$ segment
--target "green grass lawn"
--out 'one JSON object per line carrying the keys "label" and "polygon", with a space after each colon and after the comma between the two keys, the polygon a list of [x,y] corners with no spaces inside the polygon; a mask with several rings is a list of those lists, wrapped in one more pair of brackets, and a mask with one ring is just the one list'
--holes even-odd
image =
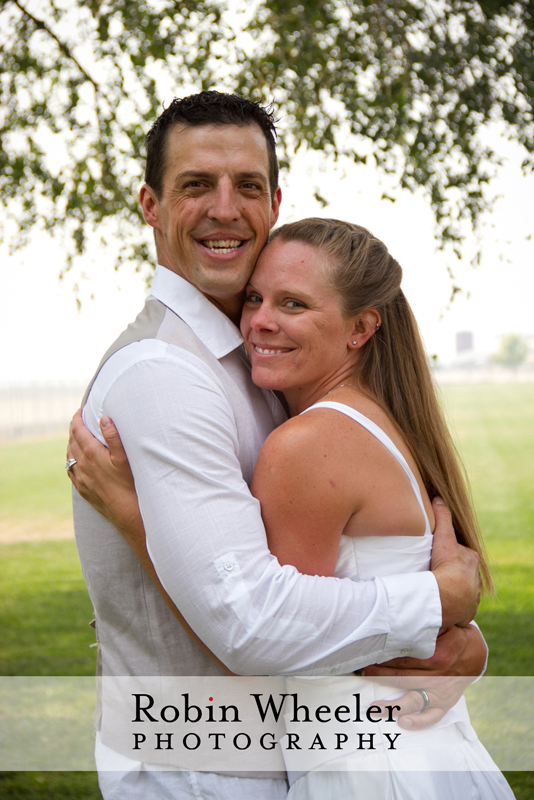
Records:
{"label": "green grass lawn", "polygon": [[0,525],[31,523],[38,531],[44,523],[62,526],[71,521],[72,516],[71,507],[70,481],[66,478],[64,466],[67,442],[66,437],[57,437],[34,441],[0,444]]}
{"label": "green grass lawn", "polygon": [[489,675],[534,675],[534,493],[532,489],[534,482],[534,384],[507,384],[503,385],[449,386],[444,393],[445,405],[470,477],[475,502],[496,582],[497,597],[483,599],[477,617],[490,647]]}
{"label": "green grass lawn", "polygon": [[[444,401],[469,475],[497,586],[497,597],[483,599],[477,618],[490,646],[489,675],[532,675],[534,662],[534,462],[534,384],[452,386],[444,389]],[[77,558],[73,540],[26,542],[0,545],[0,675],[94,675],[95,650],[89,648],[95,637],[88,625],[92,611]],[[0,526],[48,531],[66,526],[70,517],[70,484],[64,473],[65,442],[64,438],[0,445]],[[73,798],[88,800],[100,797],[93,773],[0,773],[0,796],[6,800],[69,800]],[[512,773],[507,775],[519,800],[534,798],[534,773]]]}
{"label": "green grass lawn", "polygon": [[[94,675],[96,658],[93,629],[88,627],[93,615],[73,540],[45,541],[0,544],[0,675]],[[64,468],[67,440],[59,438],[0,445],[0,529],[4,531],[37,532],[45,535],[64,530],[71,525],[71,489]],[[97,800],[101,798],[95,772],[2,772],[0,776],[0,797],[4,800]]]}
{"label": "green grass lawn", "polygon": [[[0,675],[94,675],[95,650],[88,647],[94,642],[94,634],[89,625],[93,615],[73,539],[58,541],[49,540],[0,544],[0,629],[3,635],[0,650]],[[64,470],[66,439],[60,437],[30,442],[4,444],[0,446],[0,524],[2,530],[32,532],[48,535],[72,526],[71,485]]]}
{"label": "green grass lawn", "polygon": [[88,625],[93,617],[92,605],[89,599],[81,571],[74,540],[19,543],[0,546],[0,577],[0,629],[2,633],[2,643],[0,649],[0,675],[94,675],[96,659],[95,648],[89,649],[95,640],[93,629]]}

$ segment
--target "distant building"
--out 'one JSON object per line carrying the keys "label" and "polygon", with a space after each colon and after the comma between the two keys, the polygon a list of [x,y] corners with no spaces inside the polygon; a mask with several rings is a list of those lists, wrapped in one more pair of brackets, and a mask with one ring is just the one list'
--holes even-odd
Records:
{"label": "distant building", "polygon": [[462,331],[456,333],[456,352],[458,355],[473,350],[474,344],[474,340],[473,333],[469,331]]}

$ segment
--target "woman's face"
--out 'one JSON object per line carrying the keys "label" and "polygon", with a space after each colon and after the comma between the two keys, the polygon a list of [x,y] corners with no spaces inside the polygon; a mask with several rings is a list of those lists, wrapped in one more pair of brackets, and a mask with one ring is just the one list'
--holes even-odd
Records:
{"label": "woman's face", "polygon": [[252,380],[260,387],[285,391],[293,389],[312,395],[323,388],[327,391],[338,382],[336,378],[351,374],[358,356],[350,345],[353,338],[354,320],[347,319],[342,313],[340,300],[327,285],[328,256],[322,251],[300,242],[284,242],[276,239],[262,251],[246,291],[246,298],[242,314],[241,327],[252,369]]}

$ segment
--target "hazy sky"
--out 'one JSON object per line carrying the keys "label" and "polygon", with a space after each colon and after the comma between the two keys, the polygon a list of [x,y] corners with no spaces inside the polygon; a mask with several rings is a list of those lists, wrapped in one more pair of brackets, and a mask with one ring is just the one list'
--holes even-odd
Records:
{"label": "hazy sky", "polygon": [[[522,155],[519,149],[493,134],[493,144],[507,159],[496,187],[501,196],[483,232],[484,257],[478,270],[435,251],[432,215],[423,197],[403,192],[395,204],[379,198],[389,186],[372,168],[322,166],[314,156],[298,157],[287,181],[282,184],[284,195],[280,223],[311,215],[339,217],[365,225],[384,241],[404,268],[404,288],[419,321],[429,353],[437,353],[443,364],[454,357],[455,331],[469,330],[474,333],[476,350],[487,353],[496,350],[502,333],[534,334],[532,305],[534,296],[534,242],[531,236],[534,226],[534,176],[522,177],[520,167]],[[36,234],[28,248],[9,257],[6,245],[0,249],[0,382],[19,380],[89,379],[103,352],[141,307],[145,291],[143,281],[126,266],[115,274],[112,255],[96,252],[74,271],[60,284],[57,277],[64,260],[59,244],[44,234]],[[446,311],[451,285],[444,264],[452,265],[459,283],[471,297],[457,297],[450,311]],[[83,268],[89,277],[82,282],[83,311],[76,311],[72,287]],[[312,197],[316,185],[332,203],[323,210]],[[474,245],[470,240],[465,252],[472,252]]]}

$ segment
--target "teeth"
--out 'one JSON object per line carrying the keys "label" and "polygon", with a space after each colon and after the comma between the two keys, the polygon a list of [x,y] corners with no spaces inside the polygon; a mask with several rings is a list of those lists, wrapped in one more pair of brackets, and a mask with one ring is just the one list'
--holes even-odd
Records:
{"label": "teeth", "polygon": [[255,350],[260,353],[263,354],[278,354],[282,353],[282,350],[278,349],[278,350],[262,348],[258,347],[260,346],[255,346]]}
{"label": "teeth", "polygon": [[228,253],[242,245],[242,240],[203,240],[202,242],[205,246],[218,253]]}

